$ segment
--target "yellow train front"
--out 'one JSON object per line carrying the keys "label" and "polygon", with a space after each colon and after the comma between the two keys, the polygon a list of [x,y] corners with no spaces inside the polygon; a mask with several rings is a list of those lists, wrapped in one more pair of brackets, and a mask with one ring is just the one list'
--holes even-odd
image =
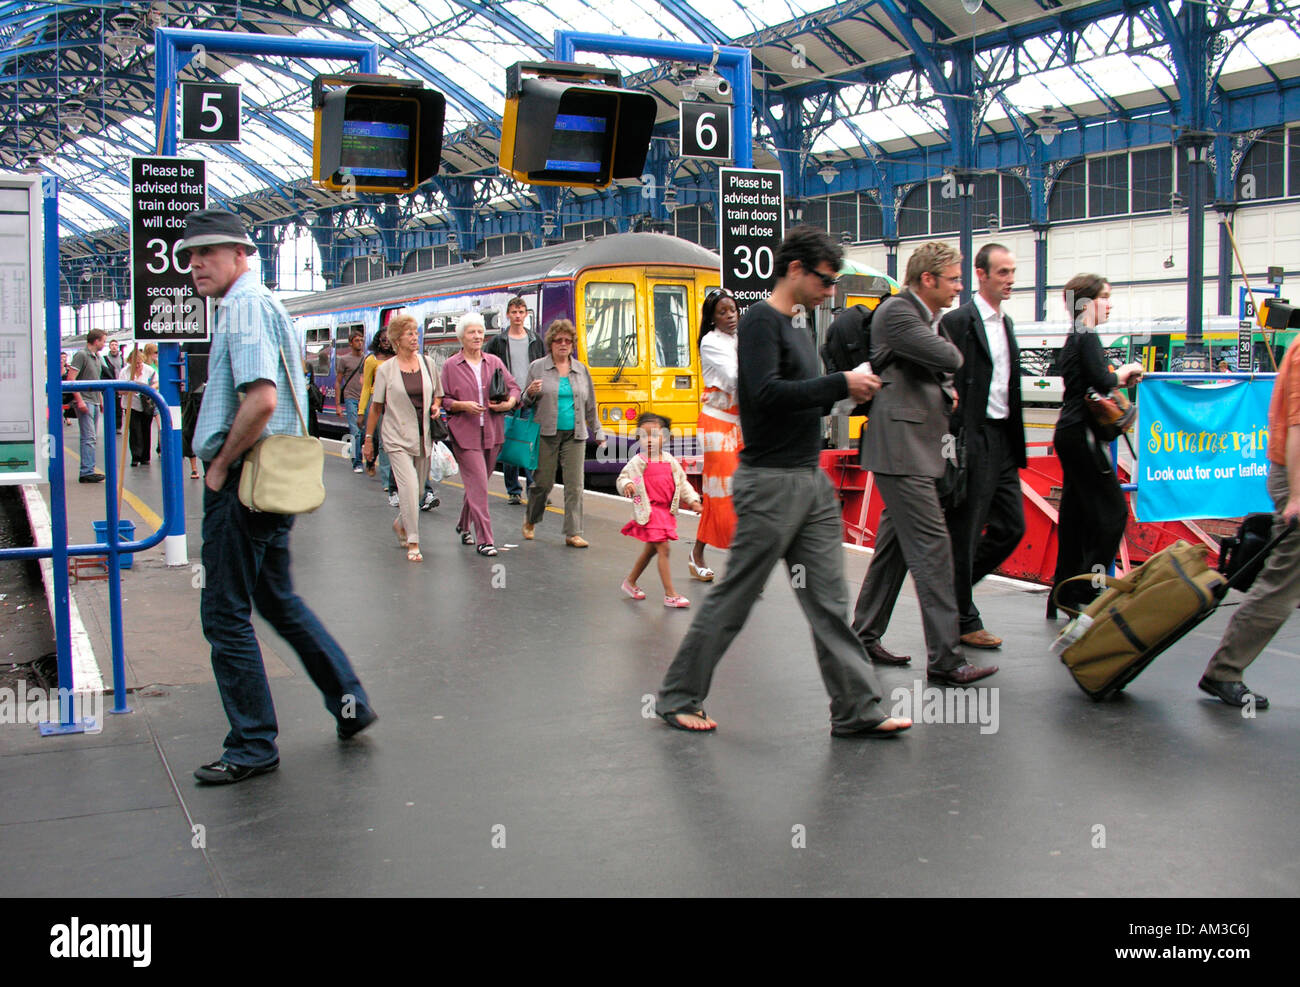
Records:
{"label": "yellow train front", "polygon": [[566,243],[331,289],[286,302],[301,332],[316,381],[327,397],[321,420],[323,428],[346,432],[335,391],[335,358],[347,350],[350,328],[362,325],[368,346],[376,331],[400,311],[414,315],[422,329],[422,349],[440,361],[460,348],[453,331],[458,316],[471,309],[483,313],[490,335],[505,330],[507,301],[521,295],[529,306],[529,328],[541,335],[554,318],[572,319],[577,331],[577,357],[589,367],[595,387],[600,422],[610,439],[605,451],[589,445],[587,471],[594,476],[616,475],[630,454],[637,416],[649,410],[670,418],[675,432],[671,448],[690,472],[698,472],[700,458],[695,443],[695,427],[700,407],[699,316],[706,292],[720,283],[719,255],[682,239],[661,234],[631,233]]}

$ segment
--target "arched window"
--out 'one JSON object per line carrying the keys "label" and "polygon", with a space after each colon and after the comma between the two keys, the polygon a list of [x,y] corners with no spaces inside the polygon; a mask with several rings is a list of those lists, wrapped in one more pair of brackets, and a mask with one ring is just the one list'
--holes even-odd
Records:
{"label": "arched window", "polygon": [[909,191],[901,205],[898,218],[898,231],[900,237],[924,236],[929,233],[929,183],[921,183]]}
{"label": "arched window", "polygon": [[1054,222],[1086,218],[1088,189],[1087,178],[1087,165],[1085,161],[1080,160],[1071,163],[1062,170],[1052,188],[1049,203],[1049,219]]}
{"label": "arched window", "polygon": [[1261,199],[1279,198],[1284,195],[1284,183],[1285,131],[1281,127],[1261,135],[1251,146],[1243,158],[1237,181],[1237,191],[1239,199],[1246,201]]}

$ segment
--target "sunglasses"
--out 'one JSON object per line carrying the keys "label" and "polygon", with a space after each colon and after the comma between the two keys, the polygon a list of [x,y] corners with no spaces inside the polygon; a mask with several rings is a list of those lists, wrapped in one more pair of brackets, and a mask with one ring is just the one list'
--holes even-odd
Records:
{"label": "sunglasses", "polygon": [[705,295],[705,301],[720,297],[732,298],[734,301],[734,295],[726,288],[715,287],[708,290]]}
{"label": "sunglasses", "polygon": [[837,286],[840,282],[840,278],[836,275],[828,275],[816,270],[811,270],[809,273],[813,274],[820,279],[824,287],[829,288]]}

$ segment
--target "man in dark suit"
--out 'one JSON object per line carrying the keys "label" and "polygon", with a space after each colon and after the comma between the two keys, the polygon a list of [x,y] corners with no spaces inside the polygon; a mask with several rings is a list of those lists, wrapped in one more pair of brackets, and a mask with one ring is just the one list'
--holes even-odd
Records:
{"label": "man in dark suit", "polygon": [[921,608],[928,655],[927,678],[934,683],[965,686],[996,672],[996,666],[978,667],[966,662],[959,640],[958,613],[954,589],[952,546],[935,482],[944,474],[945,454],[952,441],[948,422],[955,396],[952,375],[962,367],[962,352],[939,331],[939,315],[961,288],[959,252],[944,243],[932,242],[921,245],[908,260],[904,291],[882,303],[872,320],[871,364],[883,384],[873,403],[862,449],[862,467],[871,471],[885,503],[875,543],[875,551],[855,608],[854,628],[874,661],[900,665],[910,660],[887,652],[880,643],[908,570],[912,573]]}
{"label": "man in dark suit", "polygon": [[943,317],[942,325],[965,358],[956,379],[958,396],[957,419],[965,435],[968,467],[966,500],[947,514],[954,556],[956,594],[963,646],[985,649],[999,648],[1003,640],[985,629],[973,598],[973,586],[999,566],[1019,544],[1025,529],[1019,470],[1026,466],[1018,349],[1010,316],[1002,313],[1002,305],[1010,296],[1016,269],[1015,256],[1001,244],[989,243],[978,251],[974,264],[979,290],[971,301]]}

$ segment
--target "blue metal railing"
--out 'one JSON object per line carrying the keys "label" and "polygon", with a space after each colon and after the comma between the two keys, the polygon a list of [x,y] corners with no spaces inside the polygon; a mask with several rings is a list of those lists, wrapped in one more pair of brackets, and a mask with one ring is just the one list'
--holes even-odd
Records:
{"label": "blue metal railing", "polygon": [[[120,516],[117,492],[118,461],[115,441],[117,409],[115,400],[107,399],[103,401],[103,451],[107,524],[106,543],[60,544],[67,539],[66,524],[55,524],[50,547],[0,549],[0,560],[25,560],[50,558],[66,578],[68,557],[105,556],[108,568],[114,702],[111,713],[132,712],[126,704],[123,625],[121,607],[120,556],[152,548],[164,541],[176,521],[174,512],[165,501],[162,525],[149,537],[127,542],[118,541]],[[145,395],[155,402],[160,414],[168,416],[171,409],[159,392],[146,385],[130,381],[100,380],[96,381],[62,381],[60,390],[65,394],[80,391],[99,392],[111,397],[120,391],[132,391]],[[60,727],[45,732],[74,732],[71,705],[72,670],[70,654],[59,648]],[[161,442],[162,481],[164,488],[180,467],[178,451],[171,443]],[[62,415],[50,435],[52,443],[62,442]],[[64,469],[62,455],[51,456],[51,470]],[[66,516],[63,511],[51,511],[58,516]],[[51,495],[56,495],[52,476]]]}

